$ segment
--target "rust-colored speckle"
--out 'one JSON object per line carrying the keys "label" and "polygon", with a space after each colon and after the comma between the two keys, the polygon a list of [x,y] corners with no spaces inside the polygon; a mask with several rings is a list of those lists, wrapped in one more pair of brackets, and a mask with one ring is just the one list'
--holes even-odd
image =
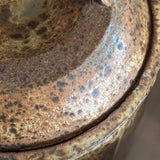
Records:
{"label": "rust-colored speckle", "polygon": [[[156,72],[155,68],[159,67],[158,59],[159,48],[153,47],[154,51],[146,61],[148,67],[144,68],[143,81],[139,75],[140,81],[135,85],[133,85],[146,57],[149,40],[149,34],[148,30],[150,23],[149,9],[147,1],[105,1],[102,3],[110,5],[107,7],[94,2],[89,8],[89,3],[80,1],[48,1],[42,1],[36,6],[41,8],[36,12],[33,11],[35,16],[24,19],[20,16],[14,21],[15,17],[20,14],[23,9],[23,4],[20,10],[12,15],[17,0],[13,3],[10,1],[7,5],[2,7],[0,11],[1,21],[0,19],[1,29],[7,34],[2,34],[1,51],[5,51],[0,56],[0,84],[0,108],[3,113],[0,117],[0,131],[2,136],[0,145],[2,151],[11,151],[38,149],[27,152],[11,153],[0,153],[0,158],[12,157],[12,159],[57,159],[57,157],[63,159],[76,159],[94,157],[96,160],[96,154],[102,154],[104,146],[108,146],[109,155],[113,154],[119,139],[127,127],[131,125],[129,119],[134,119],[138,111],[138,103],[144,99],[144,96],[152,84],[156,76]],[[114,108],[128,90],[132,90],[121,106],[116,108],[114,112],[105,119],[106,113]],[[55,17],[54,22],[52,15],[60,15]],[[37,148],[45,147],[42,150]],[[46,11],[47,7],[51,9]],[[10,41],[5,37],[9,37]],[[158,38],[154,43],[158,42]],[[155,9],[154,16],[157,9]]]}

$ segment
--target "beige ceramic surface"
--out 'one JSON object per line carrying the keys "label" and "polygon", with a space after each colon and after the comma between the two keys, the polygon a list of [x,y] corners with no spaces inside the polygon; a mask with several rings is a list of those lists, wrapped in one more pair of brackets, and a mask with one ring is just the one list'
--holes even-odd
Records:
{"label": "beige ceramic surface", "polygon": [[[123,5],[126,4],[126,7],[134,4],[143,3],[142,6],[137,5],[134,9],[136,9],[140,12],[145,11],[141,7],[145,4],[150,6],[150,13],[154,14],[151,15],[152,25],[152,33],[150,36],[150,41],[149,50],[145,59],[145,62],[134,83],[131,89],[114,111],[100,123],[91,128],[80,135],[69,140],[63,143],[40,149],[20,152],[0,152],[0,159],[20,159],[18,160],[24,159],[28,160],[29,159],[36,159],[34,160],[41,159],[96,159],[100,158],[100,154],[102,154],[107,148],[108,154],[108,160],[110,160],[120,142],[120,139],[123,137],[124,133],[129,132],[131,127],[137,117],[137,115],[141,109],[140,107],[145,98],[149,92],[150,88],[153,84],[156,78],[156,75],[159,68],[160,57],[159,34],[159,26],[160,28],[159,19],[160,5],[158,0],[153,0],[141,2],[135,0],[130,3],[131,4],[125,3],[120,4]],[[124,6],[123,11],[127,10]],[[147,10],[147,14],[145,15],[149,15],[149,12]],[[131,8],[130,11],[134,8]],[[120,3],[120,1],[116,2]],[[139,16],[136,17],[139,18]]]}

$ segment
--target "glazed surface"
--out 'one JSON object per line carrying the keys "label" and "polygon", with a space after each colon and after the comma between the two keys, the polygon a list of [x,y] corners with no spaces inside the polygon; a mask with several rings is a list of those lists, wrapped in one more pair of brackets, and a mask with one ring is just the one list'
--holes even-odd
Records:
{"label": "glazed surface", "polygon": [[77,1],[75,2],[72,0],[69,3],[67,0],[63,1],[58,1],[52,0],[48,1],[44,0],[39,1],[35,0],[36,1],[30,0],[23,0],[11,2],[6,5],[1,5],[0,10],[0,34],[1,38],[0,43],[0,52],[1,50],[0,59],[0,63],[5,62],[17,60],[27,59],[46,52],[50,51],[59,43],[71,32],[75,25],[81,13],[82,5],[81,3]]}
{"label": "glazed surface", "polygon": [[[41,146],[46,146],[61,142],[82,132],[87,128],[100,121],[101,117],[114,108],[114,107],[131,86],[143,63],[146,53],[149,39],[150,19],[148,9],[148,5],[146,1],[135,1],[129,2],[126,0],[122,2],[120,0],[108,7],[95,3],[91,6],[87,3],[81,3],[80,1],[72,2],[69,6],[74,10],[70,14],[71,21],[74,25],[68,30],[67,36],[62,36],[66,28],[62,28],[60,36],[60,41],[56,41],[51,48],[47,47],[43,50],[39,49],[45,53],[36,54],[28,57],[24,55],[32,53],[30,52],[25,52],[18,54],[18,58],[13,56],[6,58],[9,53],[1,52],[0,73],[0,109],[1,113],[0,118],[0,142],[1,150],[13,150],[37,148]],[[65,16],[70,8],[63,7]],[[76,8],[72,6],[75,2]],[[65,21],[56,20],[61,23]],[[33,34],[38,30],[34,29]]]}

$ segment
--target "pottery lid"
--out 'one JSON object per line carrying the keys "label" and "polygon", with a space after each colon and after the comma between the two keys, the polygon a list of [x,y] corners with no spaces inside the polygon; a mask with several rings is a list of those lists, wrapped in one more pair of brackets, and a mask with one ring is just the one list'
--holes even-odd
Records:
{"label": "pottery lid", "polygon": [[[0,58],[0,145],[1,151],[12,151],[25,150],[43,147],[59,143],[77,135],[81,133],[95,125],[112,110],[118,105],[118,103],[132,86],[143,63],[147,51],[149,36],[150,20],[148,10],[148,6],[146,1],[136,1],[120,0],[112,2],[107,6],[102,5],[96,2],[91,4],[87,1],[78,0],[48,1],[33,2],[30,0],[24,2],[31,8],[29,13],[26,8],[21,7],[17,12],[13,12],[19,4],[13,2],[6,5],[0,6],[0,29],[1,33]],[[20,3],[24,1],[17,1]]]}

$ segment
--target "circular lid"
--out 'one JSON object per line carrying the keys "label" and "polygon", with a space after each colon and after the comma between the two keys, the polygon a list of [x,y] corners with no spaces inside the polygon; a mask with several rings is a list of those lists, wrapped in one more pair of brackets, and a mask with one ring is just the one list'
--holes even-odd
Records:
{"label": "circular lid", "polygon": [[24,150],[43,147],[59,143],[77,135],[100,121],[102,117],[114,109],[117,103],[125,94],[132,85],[143,63],[147,50],[149,38],[150,20],[147,3],[146,1],[137,1],[131,2],[127,0],[110,1],[103,5],[97,2],[90,3],[89,1],[75,0],[47,0],[36,1],[30,0],[17,0],[0,6],[0,110],[0,143],[1,151],[13,151]]}

